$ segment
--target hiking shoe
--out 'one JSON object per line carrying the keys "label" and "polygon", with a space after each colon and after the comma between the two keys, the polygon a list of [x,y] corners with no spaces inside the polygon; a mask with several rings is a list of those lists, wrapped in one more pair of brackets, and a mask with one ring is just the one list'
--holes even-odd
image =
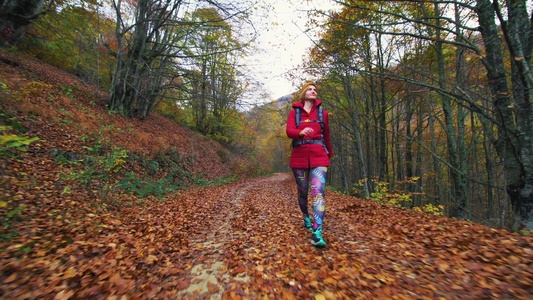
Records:
{"label": "hiking shoe", "polygon": [[316,247],[326,247],[326,242],[323,240],[322,235],[322,229],[320,226],[319,228],[313,231],[311,239],[311,244]]}
{"label": "hiking shoe", "polygon": [[313,228],[310,216],[304,216],[304,228],[305,228],[310,231],[313,231]]}

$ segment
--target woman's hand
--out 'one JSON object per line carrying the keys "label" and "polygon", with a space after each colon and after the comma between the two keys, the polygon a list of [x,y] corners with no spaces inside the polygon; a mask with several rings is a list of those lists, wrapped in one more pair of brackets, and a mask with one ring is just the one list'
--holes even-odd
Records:
{"label": "woman's hand", "polygon": [[312,128],[308,127],[306,128],[304,128],[301,132],[300,130],[299,136],[302,138],[307,137],[311,135],[315,132]]}

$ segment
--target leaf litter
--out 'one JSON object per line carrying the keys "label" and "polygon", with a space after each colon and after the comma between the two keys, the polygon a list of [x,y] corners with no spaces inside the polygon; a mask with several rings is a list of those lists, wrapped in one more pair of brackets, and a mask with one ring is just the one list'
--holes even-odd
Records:
{"label": "leaf litter", "polygon": [[[42,151],[50,147],[75,151],[84,145],[72,137],[84,134],[71,127],[60,127],[44,115],[37,115],[38,122],[21,114],[25,125],[44,141],[31,147],[20,159],[10,159],[1,192],[26,206],[18,220],[0,231],[3,237],[0,243],[0,299],[83,299],[92,298],[125,299],[533,299],[533,237],[453,219],[397,208],[328,191],[324,235],[328,245],[324,250],[310,246],[310,233],[304,229],[296,198],[296,186],[291,174],[279,174],[269,177],[245,179],[219,187],[199,187],[173,193],[165,199],[146,199],[143,205],[132,204],[138,199],[121,199],[123,204],[112,204],[97,198],[89,190],[64,194],[59,177],[64,168]],[[184,151],[193,147],[196,154],[192,168],[220,176],[228,167],[213,159],[217,149],[200,137],[191,140],[191,131],[175,128],[162,118],[151,116],[142,123],[135,123],[135,128],[146,126],[155,134],[170,130],[172,138],[163,144],[178,140],[175,146]],[[28,80],[28,73],[52,80],[51,86],[83,85],[76,78],[30,60],[19,62],[26,70],[13,70],[3,64],[0,73],[12,89]],[[142,144],[128,136],[115,136],[117,144],[147,152],[155,151],[150,133],[146,133]],[[28,99],[29,110],[45,105],[66,106],[69,99],[64,97],[50,104],[46,102],[46,87],[41,96]],[[94,123],[118,122],[116,127],[126,128],[129,122],[140,122],[118,117],[97,121],[90,114],[84,117]]]}

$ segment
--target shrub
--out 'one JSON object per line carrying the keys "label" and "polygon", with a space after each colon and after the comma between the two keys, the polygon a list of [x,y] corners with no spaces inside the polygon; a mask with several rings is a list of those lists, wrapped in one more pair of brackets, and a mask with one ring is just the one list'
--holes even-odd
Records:
{"label": "shrub", "polygon": [[[380,203],[406,207],[412,204],[411,193],[405,193],[402,191],[390,191],[388,187],[389,183],[376,179],[372,179],[372,183],[375,185],[374,191],[369,198]],[[360,180],[358,184],[353,188],[356,192],[358,187],[362,187],[364,183],[364,180]]]}
{"label": "shrub", "polygon": [[444,215],[444,206],[442,205],[435,206],[431,204],[429,204],[419,207],[414,207],[413,210],[421,212],[424,212],[437,215]]}

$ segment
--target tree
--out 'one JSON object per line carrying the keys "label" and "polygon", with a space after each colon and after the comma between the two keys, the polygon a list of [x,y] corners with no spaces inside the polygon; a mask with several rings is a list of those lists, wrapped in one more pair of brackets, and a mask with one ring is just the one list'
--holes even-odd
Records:
{"label": "tree", "polygon": [[4,47],[10,44],[15,46],[26,33],[34,20],[36,20],[41,14],[41,9],[44,3],[44,0],[24,0],[20,1],[16,0],[0,0],[0,47]]}
{"label": "tree", "polygon": [[114,59],[107,51],[101,40],[106,40],[116,50],[112,37],[115,21],[99,14],[98,6],[87,2],[79,3],[62,5],[60,9],[49,11],[35,22],[26,35],[17,45],[18,50],[22,51],[83,78],[85,80],[96,85],[101,88],[109,89],[111,71],[115,63]]}
{"label": "tree", "polygon": [[[471,1],[432,1],[434,8],[424,7],[425,1],[335,1],[343,6],[343,10],[352,11],[351,16],[367,14],[377,16],[373,19],[355,18],[338,18],[338,15],[322,12],[333,22],[341,23],[354,28],[378,33],[389,39],[397,37],[409,38],[420,47],[434,47],[437,61],[436,72],[427,73],[408,65],[409,75],[403,75],[396,72],[397,68],[386,69],[386,78],[412,83],[440,96],[443,113],[447,114],[442,127],[448,136],[449,152],[445,161],[438,153],[432,153],[446,164],[451,174],[455,174],[454,187],[458,207],[463,211],[467,209],[466,197],[469,183],[483,186],[488,190],[493,188],[484,177],[479,180],[466,168],[467,150],[465,127],[468,115],[472,123],[483,122],[483,134],[490,138],[503,165],[507,193],[511,201],[518,225],[533,227],[533,136],[532,107],[533,75],[531,69],[531,54],[533,50],[533,29],[525,1],[508,1],[502,2],[485,0]],[[479,70],[475,62],[482,62],[485,71],[487,83],[480,85],[472,85],[474,78],[466,78],[465,55],[470,59],[470,70]],[[491,99],[486,99],[484,86],[490,86]],[[455,215],[464,218],[468,216],[458,211]],[[359,71],[375,73],[377,68]],[[471,148],[476,145],[478,139],[472,139]],[[485,147],[485,151],[490,151],[491,147]],[[490,153],[486,153],[486,157],[491,157]]]}
{"label": "tree", "polygon": [[[121,0],[113,3],[116,16],[116,38],[118,42],[118,49],[115,54],[117,61],[112,81],[109,108],[129,116],[138,116],[142,119],[146,117],[158,100],[165,96],[171,89],[184,87],[176,84],[176,79],[187,75],[195,76],[187,67],[191,57],[190,42],[203,32],[200,31],[222,21],[221,13],[227,14],[229,18],[242,17],[243,13],[237,7],[238,3],[231,3],[232,6],[224,6],[218,1],[202,1],[198,3],[216,7],[218,13],[209,15],[196,21],[187,17],[188,2],[180,0],[176,1],[172,0],[159,1],[153,0],[139,0],[135,7],[126,4]],[[210,57],[215,53],[226,53],[232,50],[224,49],[211,49]],[[129,20],[126,10],[133,10],[133,19]],[[196,83],[193,78],[189,83]]]}
{"label": "tree", "polygon": [[116,17],[116,38],[118,42],[118,48],[115,54],[117,60],[112,80],[109,104],[109,108],[129,116],[138,115],[141,119],[145,118],[157,99],[162,96],[162,87],[169,75],[167,71],[171,63],[171,57],[177,55],[179,51],[177,48],[186,33],[180,32],[177,26],[178,14],[182,1],[159,1],[141,0],[137,2],[133,21],[129,23],[123,12],[123,4],[121,0],[114,3]]}
{"label": "tree", "polygon": [[228,118],[236,107],[237,101],[243,91],[239,79],[238,61],[242,45],[234,38],[232,28],[220,15],[215,9],[198,9],[191,15],[189,22],[195,34],[188,39],[185,45],[186,49],[184,52],[187,57],[185,65],[186,73],[184,75],[191,84],[191,90],[189,104],[193,108],[194,126],[200,133],[216,136],[227,141],[227,137],[231,134],[231,122]]}
{"label": "tree", "polygon": [[[533,229],[533,74],[531,68],[531,61],[533,49],[533,25],[528,17],[526,1],[510,1],[506,3],[507,13],[507,19],[503,18],[504,14],[497,2],[485,0],[478,0],[474,9],[478,17],[480,25],[479,29],[485,46],[485,52],[482,61],[486,69],[496,110],[495,117],[497,121],[498,138],[495,142],[497,150],[504,164],[508,192],[516,215],[520,224]],[[502,41],[499,35],[500,31],[496,23],[497,18],[501,23],[501,30],[504,36],[503,42],[509,52],[509,60],[511,64],[511,73],[506,72],[504,53],[502,49]]]}
{"label": "tree", "polygon": [[[437,67],[439,94],[441,100],[445,123],[445,128],[449,161],[451,166],[450,171],[454,188],[454,204],[451,208],[451,215],[463,219],[467,219],[467,174],[466,156],[464,134],[465,129],[464,118],[464,113],[461,105],[456,106],[457,114],[453,112],[452,98],[448,94],[448,89],[447,85],[448,77],[445,62],[445,57],[443,49],[445,45],[441,38],[442,34],[441,25],[441,13],[439,3],[435,3],[433,15],[428,15],[427,10],[422,3],[424,18],[435,20],[435,26],[427,26],[428,35],[436,37],[436,41],[433,45],[437,59]],[[456,72],[457,86],[460,87],[465,84],[459,79],[463,72]],[[456,20],[458,30],[460,30],[460,20]],[[456,59],[456,64],[460,67],[461,61]],[[453,119],[455,115],[457,122]],[[458,31],[458,35],[462,34]]]}

